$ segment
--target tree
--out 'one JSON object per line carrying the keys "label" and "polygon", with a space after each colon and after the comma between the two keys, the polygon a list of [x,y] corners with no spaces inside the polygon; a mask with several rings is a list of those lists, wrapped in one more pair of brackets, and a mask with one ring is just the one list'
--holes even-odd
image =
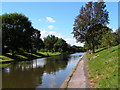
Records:
{"label": "tree", "polygon": [[57,42],[54,44],[54,47],[55,51],[64,52],[68,51],[67,50],[67,44],[65,40],[61,38],[58,38]]}
{"label": "tree", "polygon": [[87,2],[89,3],[85,5],[85,7],[82,6],[80,10],[80,14],[76,17],[73,30],[74,37],[77,39],[77,42],[84,42],[88,44],[88,45],[92,45],[92,50],[94,54],[95,50],[94,52],[95,47],[95,43],[96,45],[98,35],[101,33],[102,28],[103,28],[109,23],[108,20],[108,13],[106,9],[105,8],[106,6],[104,2]]}
{"label": "tree", "polygon": [[0,16],[0,55],[2,55],[2,18]]}
{"label": "tree", "polygon": [[44,44],[41,38],[40,37],[41,35],[39,30],[35,29],[33,30],[33,34],[31,38],[32,38],[32,42],[31,43],[33,51],[32,49],[32,51],[37,52],[35,51],[42,49],[40,48],[44,48]]}
{"label": "tree", "polygon": [[[28,18],[24,15],[16,13],[13,13],[9,14],[5,14],[1,16],[2,18],[2,39],[3,43],[2,44],[3,52],[6,52],[5,49],[13,51],[12,52],[13,57],[17,51],[18,53],[19,49],[20,48],[21,48],[28,51],[31,51],[32,47],[33,49],[33,44],[32,46],[33,42],[35,44],[34,47],[36,44],[34,42],[35,39],[40,40],[39,37],[40,39],[40,31],[36,30],[32,27],[31,23]],[[36,38],[35,36],[36,34]]]}
{"label": "tree", "polygon": [[116,32],[116,38],[117,44],[120,44],[120,27],[116,30],[115,34]]}
{"label": "tree", "polygon": [[44,38],[44,40],[45,48],[50,51],[54,51],[54,45],[57,41],[58,39],[59,38],[54,36],[54,35],[48,35],[48,36]]}
{"label": "tree", "polygon": [[108,31],[109,32],[105,33],[100,41],[104,47],[110,48],[110,46],[111,46],[115,43],[115,39],[113,33],[112,33]]}

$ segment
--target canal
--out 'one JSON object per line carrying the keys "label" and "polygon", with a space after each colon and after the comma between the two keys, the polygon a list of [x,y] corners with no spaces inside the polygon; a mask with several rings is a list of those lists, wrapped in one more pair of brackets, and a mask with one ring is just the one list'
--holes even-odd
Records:
{"label": "canal", "polygon": [[26,61],[14,63],[10,63],[10,65],[5,68],[3,68],[2,73],[2,88],[37,88],[59,88],[63,82],[69,74],[80,59],[81,57],[79,56],[84,54],[82,53],[76,53],[72,54],[63,54],[58,56],[54,56],[45,58],[41,58],[30,61]]}

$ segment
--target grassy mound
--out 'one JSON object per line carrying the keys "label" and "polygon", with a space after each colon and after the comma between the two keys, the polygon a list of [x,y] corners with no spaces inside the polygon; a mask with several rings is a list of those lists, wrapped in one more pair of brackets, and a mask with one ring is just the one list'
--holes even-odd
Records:
{"label": "grassy mound", "polygon": [[88,60],[87,67],[89,75],[90,83],[92,88],[118,88],[118,51],[120,51],[120,47],[119,49],[118,46],[114,46],[116,47],[112,47],[108,49],[100,48],[102,49],[97,50],[95,54],[89,54],[89,52],[87,53],[87,57],[89,61]]}

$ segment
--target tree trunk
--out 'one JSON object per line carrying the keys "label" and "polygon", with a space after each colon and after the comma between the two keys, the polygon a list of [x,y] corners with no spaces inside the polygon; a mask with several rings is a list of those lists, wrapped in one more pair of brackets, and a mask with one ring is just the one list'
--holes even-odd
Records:
{"label": "tree trunk", "polygon": [[12,55],[14,58],[15,54],[14,50],[12,50],[12,51]]}
{"label": "tree trunk", "polygon": [[93,53],[95,53],[94,44],[93,42],[92,54]]}
{"label": "tree trunk", "polygon": [[94,39],[93,37],[92,44],[92,53],[95,53],[95,47],[94,43]]}

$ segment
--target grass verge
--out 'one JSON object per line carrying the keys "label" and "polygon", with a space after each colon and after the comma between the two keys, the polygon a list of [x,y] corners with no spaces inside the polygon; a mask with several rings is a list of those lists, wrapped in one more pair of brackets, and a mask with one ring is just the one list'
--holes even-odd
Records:
{"label": "grass verge", "polygon": [[[102,49],[97,50],[97,53],[93,54],[91,54],[87,53],[87,58],[90,60],[87,63],[87,69],[89,74],[90,84],[92,88],[118,88],[118,51],[120,51],[120,47],[119,49],[118,46],[114,46],[116,47],[112,47],[108,49],[106,49],[100,50]],[[94,58],[91,57],[95,57],[95,58]],[[92,59],[91,59],[89,58],[93,58]],[[94,56],[98,56],[96,57]]]}

